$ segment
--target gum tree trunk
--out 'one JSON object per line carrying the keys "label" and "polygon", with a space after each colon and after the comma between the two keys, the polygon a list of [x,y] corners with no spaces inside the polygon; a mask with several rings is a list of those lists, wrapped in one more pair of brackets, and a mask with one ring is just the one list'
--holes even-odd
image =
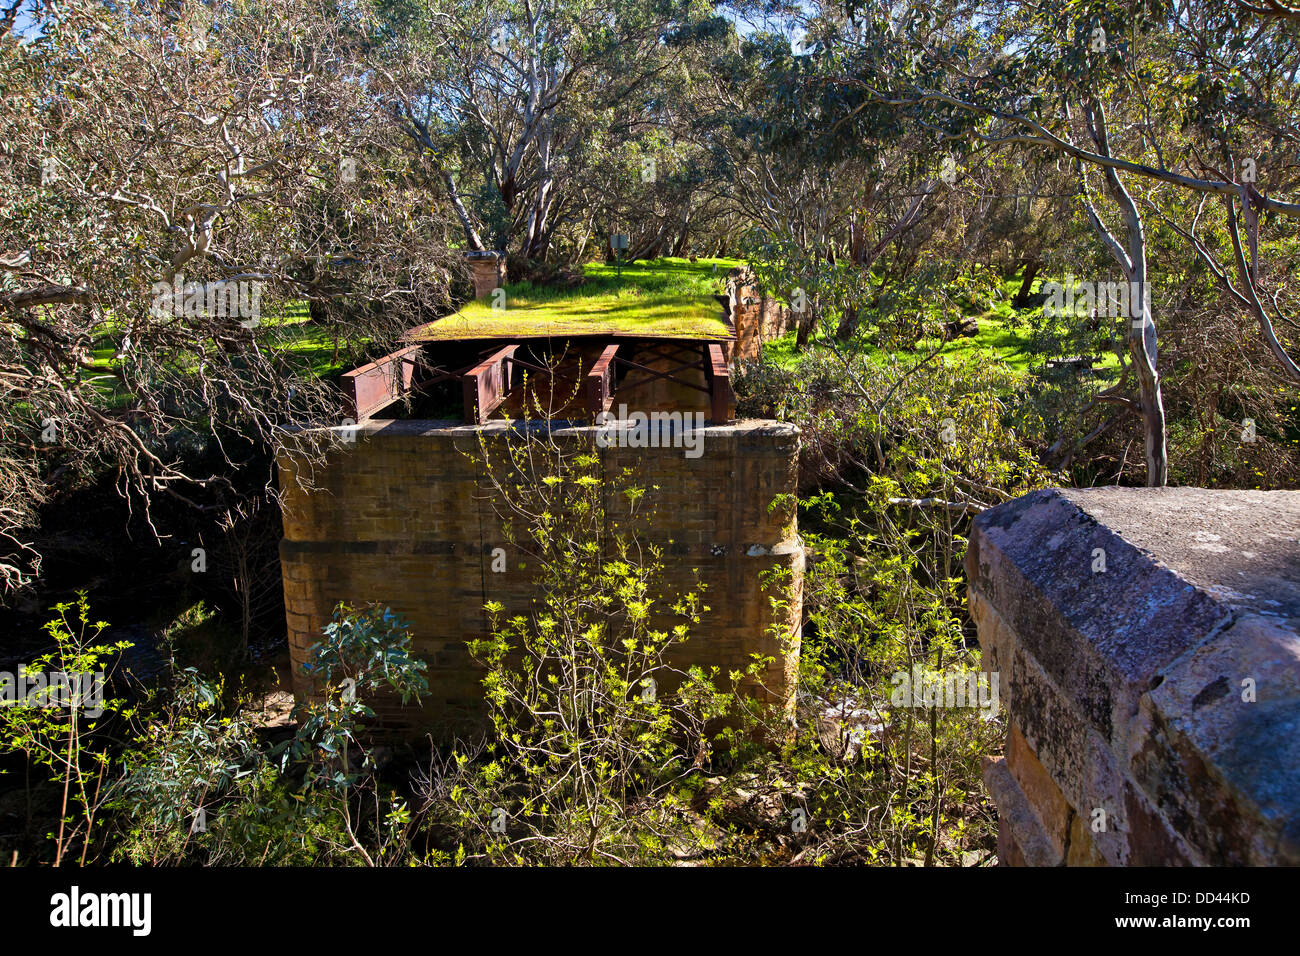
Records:
{"label": "gum tree trunk", "polygon": [[[1131,296],[1126,339],[1138,384],[1137,410],[1142,420],[1148,487],[1162,487],[1167,484],[1168,470],[1165,415],[1157,365],[1157,335],[1151,308],[1147,272],[1145,232],[1141,214],[1114,167],[1104,167],[1103,172],[1108,191],[1118,205],[1125,225],[1127,243],[1121,244],[1106,226],[1088,195],[1086,180],[1080,168],[1080,185],[1088,218],[1131,284],[1129,288],[1138,290],[1136,306]],[[1105,115],[1099,103],[1094,101],[1084,106],[1084,117],[1090,135],[1099,154],[1109,158],[1110,150]]]}

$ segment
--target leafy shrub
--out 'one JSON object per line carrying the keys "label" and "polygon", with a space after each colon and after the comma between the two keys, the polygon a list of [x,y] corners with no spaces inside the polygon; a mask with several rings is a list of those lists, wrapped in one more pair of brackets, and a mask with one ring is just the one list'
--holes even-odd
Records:
{"label": "leafy shrub", "polygon": [[[111,859],[139,864],[303,865],[404,862],[411,857],[407,803],[379,784],[362,722],[375,715],[365,700],[386,692],[411,700],[427,692],[423,663],[411,657],[408,626],[388,609],[355,610],[341,605],[312,653],[308,671],[317,679],[318,696],[301,707],[296,735],[274,747],[261,734],[246,695],[227,695],[221,681],[206,681],[193,668],[181,671],[174,689],[153,691],[138,708],[126,709],[120,700],[105,701],[105,708],[128,722],[130,743],[120,754],[75,715],[19,706],[0,709],[0,741],[8,748],[28,751],[65,788],[64,815],[54,841],[56,862],[79,844],[83,862],[102,847]],[[95,645],[92,640],[107,624],[90,624],[84,594],[78,607],[80,631],[67,624],[68,605],[48,628],[58,643],[64,667],[96,667],[106,654],[126,645]]]}
{"label": "leafy shrub", "polygon": [[456,782],[432,789],[451,798],[435,815],[458,840],[456,859],[517,864],[632,863],[662,862],[666,845],[707,838],[686,816],[692,779],[711,756],[711,723],[728,712],[731,695],[715,688],[716,671],[675,669],[668,657],[708,611],[700,587],[678,595],[665,594],[660,550],[642,536],[649,517],[646,490],[632,485],[630,473],[606,480],[599,457],[590,448],[557,444],[548,428],[518,431],[498,461],[484,444],[481,451],[508,542],[523,552],[535,595],[524,612],[508,616],[501,604],[490,605],[492,637],[471,643],[471,651],[486,669],[484,685],[492,731],[476,764],[465,751],[444,769]]}
{"label": "leafy shrub", "polygon": [[223,687],[202,680],[195,670],[183,671],[177,692],[157,709],[122,759],[122,775],[113,788],[109,807],[120,814],[121,828],[111,852],[112,859],[153,866],[198,861],[210,864],[248,865],[310,864],[321,859],[327,847],[343,843],[338,827],[330,828],[320,805],[291,797],[244,707],[223,714]]}
{"label": "leafy shrub", "polygon": [[[40,687],[0,706],[0,752],[22,752],[60,791],[57,826],[48,836],[53,845],[53,863],[57,866],[79,848],[78,860],[82,865],[92,858],[98,842],[97,828],[105,799],[104,781],[111,764],[111,752],[104,737],[95,732],[105,714],[129,719],[133,712],[120,698],[103,699],[111,659],[131,646],[130,642],[97,643],[108,623],[91,620],[87,593],[78,591],[76,603],[60,603],[53,608],[57,615],[43,626],[55,645],[54,652],[36,658],[25,669],[27,674],[44,674]],[[77,680],[66,701],[55,700],[45,680],[54,672]],[[28,806],[32,805],[28,780]]]}
{"label": "leafy shrub", "polygon": [[985,355],[968,360],[892,355],[876,358],[817,350],[787,368],[759,362],[743,367],[737,384],[740,413],[778,416],[801,426],[802,532],[813,558],[805,579],[800,682],[802,701],[799,734],[767,774],[782,770],[798,780],[807,824],[796,858],[806,861],[888,863],[972,863],[992,856],[993,814],[982,793],[980,756],[999,748],[1003,724],[986,711],[900,697],[900,674],[968,680],[981,670],[980,656],[967,610],[961,566],[970,518],[980,510],[1041,485],[1047,477],[1009,426],[1015,411],[1006,399],[1017,383],[1009,369]]}

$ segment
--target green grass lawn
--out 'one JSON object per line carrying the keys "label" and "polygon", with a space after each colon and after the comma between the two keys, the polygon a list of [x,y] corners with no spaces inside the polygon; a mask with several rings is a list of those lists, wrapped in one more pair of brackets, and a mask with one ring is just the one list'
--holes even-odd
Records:
{"label": "green grass lawn", "polygon": [[[1010,303],[1020,286],[1020,278],[1011,278],[1002,283],[1002,297],[988,310],[978,315],[979,331],[975,336],[953,339],[944,348],[942,354],[953,355],[967,355],[976,351],[991,350],[1016,371],[1025,372],[1034,364],[1041,363],[1041,356],[1025,350],[1029,343],[1029,330]],[[1104,353],[1098,357],[1095,369],[1111,369],[1119,367],[1119,359],[1114,353]],[[924,347],[932,349],[937,342],[931,341]]]}
{"label": "green grass lawn", "polygon": [[[258,335],[258,345],[276,351],[281,359],[305,373],[317,378],[328,378],[357,364],[348,354],[348,343],[340,340],[335,356],[335,341],[332,328],[318,325],[310,321],[308,303],[304,300],[292,300],[274,308],[269,314],[263,317]],[[352,340],[353,345],[363,344],[368,340]]]}
{"label": "green grass lawn", "polygon": [[[1019,288],[1020,279],[1012,278],[1002,283],[1002,297],[981,313],[968,313],[978,318],[979,330],[975,336],[954,338],[943,345],[939,354],[963,358],[984,352],[992,352],[1016,372],[1027,373],[1033,364],[1041,364],[1041,356],[1029,351],[1030,330],[1009,302]],[[785,365],[795,363],[799,354],[795,347],[795,332],[767,343],[764,348],[765,359]],[[1114,353],[1103,353],[1094,367],[1103,372],[1119,368],[1119,359]],[[921,339],[913,352],[922,357],[941,342],[936,339]],[[872,358],[884,356],[884,350],[871,347],[866,351]]]}
{"label": "green grass lawn", "polygon": [[[992,311],[979,316],[979,332],[974,336],[957,338],[948,342],[941,351],[943,355],[964,356],[981,351],[993,351],[999,358],[1018,372],[1026,372],[1037,357],[1025,350],[1029,336],[1024,328],[1017,328],[1005,318]],[[926,352],[937,345],[937,341],[922,342],[921,349]]]}
{"label": "green grass lawn", "polygon": [[741,264],[731,259],[701,259],[694,263],[684,259],[669,258],[622,265],[589,264],[583,267],[587,280],[580,288],[566,289],[535,286],[527,281],[505,286],[504,308],[495,308],[490,298],[475,300],[453,315],[428,323],[407,334],[412,341],[506,337],[532,337],[601,334],[688,338],[728,338],[730,333],[722,317],[722,307],[714,297],[724,291],[727,270]]}
{"label": "green grass lawn", "polygon": [[[287,300],[265,307],[255,334],[259,347],[274,354],[288,366],[312,377],[328,378],[357,364],[349,355],[345,343],[341,343],[336,357],[332,329],[311,323],[307,300]],[[108,332],[103,345],[91,353],[92,368],[107,373],[117,366],[117,354],[121,346],[121,334],[113,331],[114,327],[110,317],[107,324]],[[108,373],[95,378],[94,385],[102,392],[108,409],[126,408],[134,398],[118,379]],[[180,359],[186,372],[197,372],[197,354],[183,354]]]}

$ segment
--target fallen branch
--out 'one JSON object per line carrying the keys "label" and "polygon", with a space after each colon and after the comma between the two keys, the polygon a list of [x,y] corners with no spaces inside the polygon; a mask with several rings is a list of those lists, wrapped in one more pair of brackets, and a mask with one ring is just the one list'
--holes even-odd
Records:
{"label": "fallen branch", "polygon": [[967,512],[980,513],[988,509],[985,506],[971,502],[954,502],[932,497],[923,499],[891,497],[887,500],[889,505],[897,505],[915,508],[938,508],[956,512]]}

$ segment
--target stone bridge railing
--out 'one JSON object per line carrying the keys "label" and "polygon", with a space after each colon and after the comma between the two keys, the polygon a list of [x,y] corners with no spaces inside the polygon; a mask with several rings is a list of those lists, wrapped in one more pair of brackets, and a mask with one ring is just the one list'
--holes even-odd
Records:
{"label": "stone bridge railing", "polygon": [[987,670],[997,673],[1009,724],[1005,756],[986,764],[985,780],[999,808],[999,858],[1004,865],[1300,865],[1300,492],[1272,492],[1110,488],[1036,492],[986,512],[976,520],[967,557],[971,605]]}

